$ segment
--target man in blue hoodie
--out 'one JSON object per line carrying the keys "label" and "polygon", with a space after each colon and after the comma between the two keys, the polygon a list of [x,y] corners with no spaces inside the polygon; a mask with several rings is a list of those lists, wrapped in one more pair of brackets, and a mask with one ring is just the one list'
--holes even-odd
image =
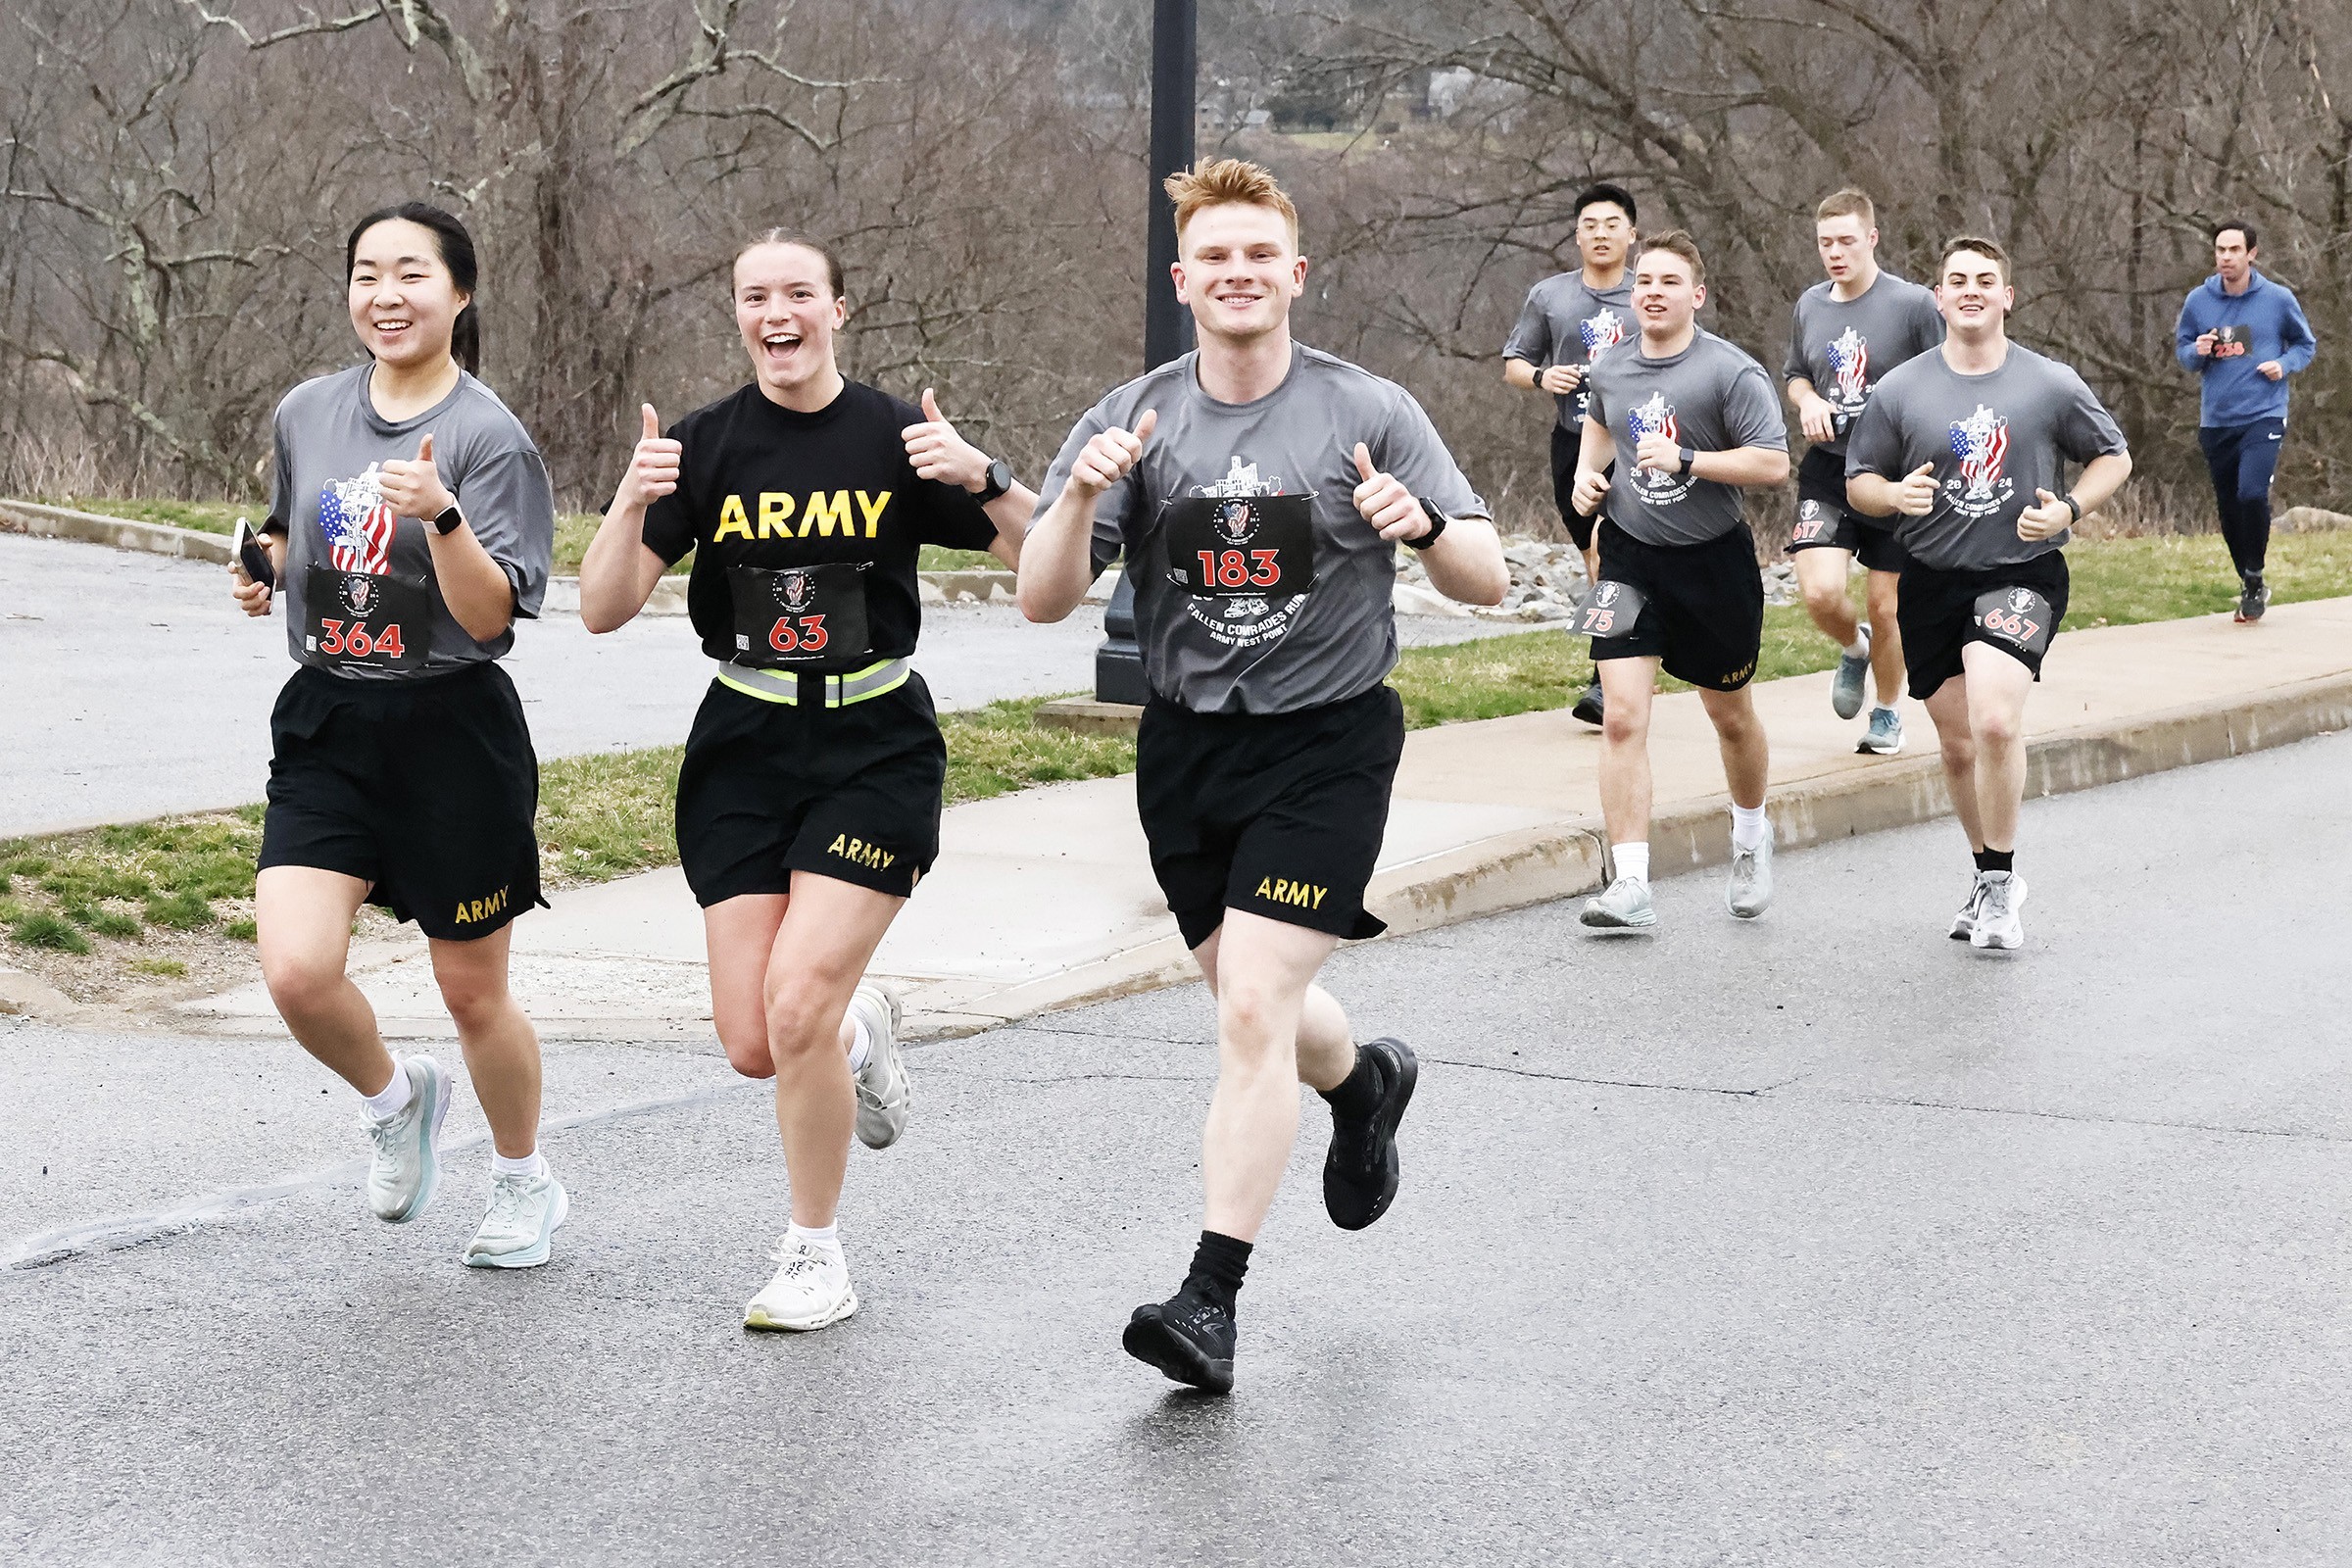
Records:
{"label": "man in blue hoodie", "polygon": [[2212,478],[2225,541],[2242,583],[2236,622],[2247,623],[2260,619],[2271,597],[2263,573],[2272,519],[2269,493],[2283,434],[2288,401],[2286,377],[2309,367],[2316,350],[2315,336],[2290,288],[2264,277],[2256,268],[2257,236],[2251,223],[2234,220],[2217,225],[2213,235],[2217,273],[2187,295],[2176,323],[2176,352],[2182,368],[2201,376],[2200,441]]}

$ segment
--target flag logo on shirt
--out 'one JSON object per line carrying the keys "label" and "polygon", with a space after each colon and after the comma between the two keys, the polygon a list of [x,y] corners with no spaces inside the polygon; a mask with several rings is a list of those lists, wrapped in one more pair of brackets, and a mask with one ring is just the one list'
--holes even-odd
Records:
{"label": "flag logo on shirt", "polygon": [[1850,326],[1827,345],[1826,353],[1834,373],[1838,399],[1841,404],[1857,405],[1863,400],[1866,390],[1868,362],[1867,341],[1858,331]]}
{"label": "flag logo on shirt", "polygon": [[1959,461],[1965,498],[1975,501],[1989,501],[2004,473],[2008,421],[1981,403],[1966,419],[1952,422],[1948,429],[1951,451]]}
{"label": "flag logo on shirt", "polygon": [[1666,403],[1662,393],[1653,393],[1646,401],[1633,409],[1628,415],[1630,431],[1637,444],[1642,439],[1654,435],[1662,436],[1670,440],[1679,440],[1679,426],[1672,407]]}
{"label": "flag logo on shirt", "polygon": [[380,469],[372,463],[365,472],[355,478],[331,481],[320,493],[318,518],[332,567],[338,571],[379,574],[388,570],[390,550],[398,520],[380,492]]}
{"label": "flag logo on shirt", "polygon": [[1595,361],[1607,350],[1625,341],[1627,334],[1626,321],[1612,309],[1605,309],[1580,322],[1580,334],[1586,350],[1588,362]]}

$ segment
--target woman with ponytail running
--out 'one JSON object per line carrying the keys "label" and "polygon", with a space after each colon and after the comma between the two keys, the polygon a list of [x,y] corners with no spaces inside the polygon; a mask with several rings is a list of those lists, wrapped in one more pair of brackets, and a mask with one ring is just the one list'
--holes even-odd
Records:
{"label": "woman with ponytail running", "polygon": [[437,1142],[454,1086],[431,1055],[392,1055],[367,1000],[346,973],[353,917],[368,903],[420,927],[494,1143],[488,1211],[462,1259],[474,1267],[529,1267],[545,1262],[568,1201],[537,1149],[542,1078],[537,1035],[507,987],[512,919],[541,903],[536,839],[537,763],[517,695],[497,661],[513,647],[514,620],[537,615],[551,564],[554,499],[543,460],[520,422],[474,374],[479,359],[476,254],[465,225],[441,209],[412,202],[369,214],[350,231],[345,258],[349,316],[368,361],[296,386],[275,411],[275,490],[261,539],[272,575],[264,583],[233,564],[234,594],[248,615],[270,615],[282,601],[295,670],[272,710],[273,751],[256,898],[261,965],[275,1005],[295,1039],[360,1095],[373,1153],[367,1186],[377,1218],[403,1224],[424,1211],[440,1175]]}

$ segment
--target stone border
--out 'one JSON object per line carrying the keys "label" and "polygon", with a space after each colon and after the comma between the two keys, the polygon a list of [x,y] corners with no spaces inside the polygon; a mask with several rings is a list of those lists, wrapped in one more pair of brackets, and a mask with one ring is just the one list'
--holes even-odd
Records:
{"label": "stone border", "polygon": [[225,564],[231,557],[230,536],[84,513],[14,500],[0,500],[0,531],[87,543]]}

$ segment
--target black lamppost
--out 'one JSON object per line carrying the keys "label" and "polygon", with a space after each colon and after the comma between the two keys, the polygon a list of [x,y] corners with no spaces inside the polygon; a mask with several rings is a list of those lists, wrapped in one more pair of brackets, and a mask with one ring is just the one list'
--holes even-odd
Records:
{"label": "black lamppost", "polygon": [[[1166,176],[1192,164],[1195,151],[1197,61],[1197,0],[1154,0],[1145,351],[1147,368],[1154,368],[1188,352],[1194,342],[1191,315],[1176,297],[1169,270],[1177,259],[1172,203],[1162,187]],[[1105,641],[1098,650],[1096,698],[1100,701],[1141,705],[1149,696],[1135,635],[1132,591],[1122,571],[1104,612]]]}

